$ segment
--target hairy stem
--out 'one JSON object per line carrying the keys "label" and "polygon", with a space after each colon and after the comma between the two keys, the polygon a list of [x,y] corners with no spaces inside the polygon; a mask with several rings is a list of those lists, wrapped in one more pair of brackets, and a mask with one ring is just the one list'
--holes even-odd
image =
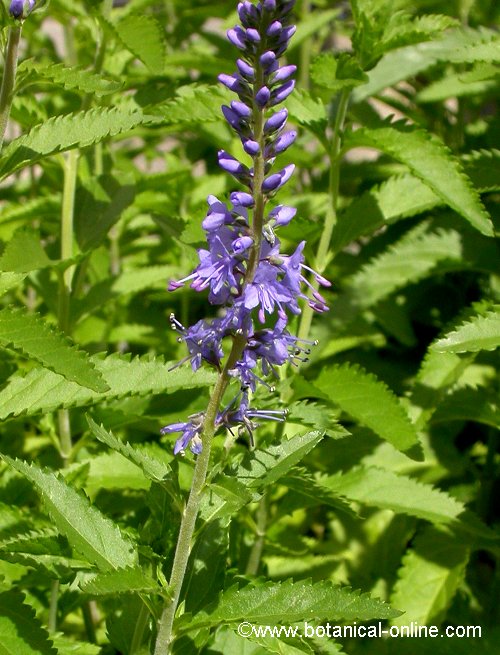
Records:
{"label": "hairy stem", "polygon": [[[154,655],[167,655],[172,639],[172,630],[175,614],[179,601],[192,545],[192,541],[203,491],[207,476],[212,442],[216,429],[215,423],[222,398],[230,380],[229,372],[241,356],[246,344],[245,335],[236,335],[233,339],[233,345],[225,365],[218,378],[205,415],[202,433],[203,450],[197,457],[188,501],[182,518],[169,585],[170,596],[165,606],[159,623],[158,634]],[[260,144],[260,151],[254,158],[254,170],[253,187],[254,207],[251,234],[253,241],[244,282],[245,286],[253,281],[258,265],[261,247],[265,200],[261,189],[265,173],[264,146],[264,136],[263,132],[264,118],[263,109],[254,103],[253,117],[255,140]],[[258,65],[255,86],[255,94],[263,83],[263,71]]]}
{"label": "hairy stem", "polygon": [[50,602],[49,606],[48,629],[49,633],[52,634],[56,632],[57,628],[57,617],[58,603],[59,587],[60,585],[59,580],[52,580],[51,585]]}
{"label": "hairy stem", "polygon": [[[342,134],[348,106],[350,93],[347,89],[341,92],[335,119],[332,136],[330,142],[329,156],[330,162],[329,189],[330,201],[316,255],[315,267],[318,273],[322,274],[325,270],[328,263],[328,255],[332,233],[337,219],[337,213],[339,190],[340,168],[340,155]],[[298,334],[300,339],[307,339],[310,331],[313,313],[313,309],[307,304],[302,314]],[[316,289],[318,283],[313,282]]]}
{"label": "hairy stem", "polygon": [[21,35],[21,25],[9,28],[8,37],[5,55],[5,61],[4,72],[0,89],[0,152],[1,152],[9,118],[13,99],[13,93],[15,84],[17,65],[19,44]]}

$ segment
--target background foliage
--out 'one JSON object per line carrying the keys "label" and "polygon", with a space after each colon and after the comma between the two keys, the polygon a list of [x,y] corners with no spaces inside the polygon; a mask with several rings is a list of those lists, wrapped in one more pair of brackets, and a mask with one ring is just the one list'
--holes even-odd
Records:
{"label": "background foliage", "polygon": [[[254,452],[245,441],[219,437],[184,592],[184,614],[177,620],[175,653],[230,653],[494,653],[499,636],[498,596],[500,588],[498,478],[500,291],[498,242],[500,169],[498,106],[500,37],[494,29],[500,10],[495,0],[355,0],[351,2],[303,1],[297,5],[298,30],[287,57],[299,66],[299,87],[286,104],[301,136],[285,157],[299,165],[289,200],[300,209],[286,236],[290,244],[308,238],[309,260],[334,283],[329,313],[315,319],[309,334],[320,341],[306,367],[285,373],[278,386],[282,406],[291,409],[284,430],[261,427]],[[193,466],[192,457],[173,459],[171,437],[159,437],[159,427],[205,408],[213,372],[169,367],[185,355],[167,324],[171,311],[186,325],[210,314],[206,298],[187,289],[168,295],[165,281],[188,274],[203,236],[201,227],[207,193],[224,195],[234,188],[215,165],[217,148],[238,148],[219,113],[227,93],[215,83],[218,72],[230,73],[234,54],[223,33],[237,21],[234,2],[134,0],[111,10],[111,2],[54,0],[26,21],[9,138],[0,156],[0,345],[0,451],[0,626],[2,653],[149,653],[169,574],[181,513]],[[482,640],[244,640],[233,631],[239,621],[295,623],[305,619],[332,623],[382,619],[392,624],[482,625]],[[10,20],[2,4],[2,43]],[[338,117],[347,109],[344,132]]]}

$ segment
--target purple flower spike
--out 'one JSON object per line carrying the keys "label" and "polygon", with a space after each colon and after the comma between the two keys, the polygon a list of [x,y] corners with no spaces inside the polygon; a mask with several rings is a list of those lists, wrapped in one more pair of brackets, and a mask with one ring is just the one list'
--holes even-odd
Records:
{"label": "purple flower spike", "polygon": [[[288,116],[286,109],[270,112],[269,108],[283,101],[293,90],[295,65],[279,66],[279,60],[295,30],[290,17],[295,0],[243,0],[237,5],[241,24],[228,31],[228,40],[243,53],[236,63],[238,72],[232,75],[219,74],[219,81],[239,97],[221,108],[225,119],[240,139],[244,150],[254,161],[250,169],[224,150],[218,152],[219,166],[248,188],[230,192],[228,205],[211,194],[207,199],[209,208],[202,225],[206,232],[207,248],[198,249],[199,263],[191,274],[178,281],[171,281],[168,287],[171,292],[187,284],[196,292],[207,290],[209,303],[225,307],[225,313],[209,320],[200,320],[187,329],[171,316],[171,324],[189,353],[179,364],[189,361],[195,371],[205,362],[224,375],[223,362],[232,362],[228,375],[238,380],[241,390],[223,410],[219,408],[212,428],[233,430],[236,425],[240,436],[244,427],[253,445],[253,431],[261,420],[283,421],[286,413],[278,409],[254,409],[249,398],[259,385],[275,391],[265,378],[270,375],[280,379],[278,367],[289,363],[296,366],[307,360],[312,342],[295,337],[287,331],[289,316],[300,314],[299,298],[319,313],[329,309],[318,288],[331,283],[304,263],[304,241],[300,243],[292,255],[283,254],[275,230],[290,223],[298,211],[293,207],[279,204],[269,211],[265,205],[290,178],[296,166],[289,164],[277,172],[272,172],[275,158],[293,144],[297,136],[296,130],[283,132]],[[201,452],[205,413],[189,416],[187,421],[165,426],[162,434],[181,433],[174,446],[174,453],[183,453],[188,446],[195,455]],[[240,354],[234,361],[224,347],[231,342]],[[271,327],[260,325],[270,321]]]}

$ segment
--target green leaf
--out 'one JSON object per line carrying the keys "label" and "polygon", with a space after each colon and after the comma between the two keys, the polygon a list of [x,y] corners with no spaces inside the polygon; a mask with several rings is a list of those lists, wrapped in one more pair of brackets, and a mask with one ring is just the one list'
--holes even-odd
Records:
{"label": "green leaf", "polygon": [[15,273],[11,272],[0,272],[0,295],[3,295],[12,289],[14,289],[19,286],[25,278],[26,274]]}
{"label": "green leaf", "polygon": [[475,186],[482,191],[496,191],[500,190],[500,150],[493,149],[491,150],[482,150],[470,153],[464,157],[463,161],[465,170]]}
{"label": "green leaf", "polygon": [[400,613],[379,600],[370,598],[369,594],[361,594],[348,588],[334,586],[329,580],[314,584],[308,580],[297,582],[288,580],[282,583],[269,582],[255,586],[251,585],[239,589],[235,586],[222,593],[216,604],[202,612],[198,612],[186,626],[180,619],[179,633],[207,627],[244,621],[260,624],[292,623],[306,619],[310,621],[315,620],[342,621],[379,619],[395,617]]}
{"label": "green leaf", "polygon": [[452,61],[456,63],[483,61],[489,59],[493,61],[498,60],[498,34],[494,31],[483,28],[476,30],[459,28],[446,33],[441,37],[434,40],[407,46],[388,52],[369,73],[369,82],[353,91],[353,102],[360,102],[401,81],[415,76],[442,61]]}
{"label": "green leaf", "polygon": [[414,621],[421,625],[438,624],[442,621],[459,585],[463,580],[469,556],[469,549],[452,535],[429,526],[414,539],[412,546],[403,559],[403,565],[398,574],[398,579],[391,597],[391,603],[405,611],[402,616],[392,620],[393,625],[409,625]]}
{"label": "green leaf", "polygon": [[77,189],[75,201],[75,235],[82,252],[95,248],[103,242],[109,230],[119,219],[125,209],[133,203],[135,196],[135,187],[133,177],[124,175],[119,181],[111,176],[92,177]]}
{"label": "green leaf", "polygon": [[478,535],[491,539],[493,533],[472,514],[466,511],[464,505],[444,492],[435,488],[428,484],[424,484],[406,476],[396,474],[391,471],[372,467],[358,467],[350,471],[318,479],[318,483],[333,492],[337,492],[347,499],[372,507],[389,510],[428,520],[433,523],[459,527],[474,535]]}
{"label": "green leaf", "polygon": [[485,424],[497,430],[500,425],[500,408],[498,405],[498,398],[496,394],[480,388],[463,388],[455,391],[441,402],[432,416],[432,422],[437,423],[453,421],[473,421]]}
{"label": "green leaf", "polygon": [[500,305],[496,305],[491,311],[474,316],[452,331],[442,338],[433,343],[431,347],[435,351],[452,353],[475,352],[482,350],[494,350],[500,346]]}
{"label": "green leaf", "polygon": [[381,381],[377,379],[375,375],[368,373],[359,367],[343,364],[324,368],[314,384],[327,398],[340,407],[363,425],[370,428],[379,436],[393,445],[399,450],[409,455],[418,450],[419,441],[415,430],[405,410],[393,392]]}
{"label": "green leaf", "polygon": [[368,76],[364,73],[359,64],[354,57],[346,53],[341,53],[336,57],[332,52],[324,53],[315,58],[311,66],[311,79],[318,85],[325,88],[334,93],[344,89],[349,89],[364,83],[368,80]]}
{"label": "green leaf", "polygon": [[90,405],[101,401],[133,395],[152,395],[171,392],[181,389],[206,386],[215,382],[216,374],[209,371],[199,371],[195,373],[190,369],[184,368],[171,369],[172,363],[165,363],[162,359],[136,358],[131,360],[127,356],[112,355],[104,359],[98,356],[89,357],[90,361],[102,375],[110,390],[104,393],[93,392],[67,380],[58,374],[42,369],[31,370],[24,378],[18,375],[12,376],[7,384],[0,392],[0,418],[24,414],[32,415],[41,412],[49,412],[61,407],[73,407]]}
{"label": "green leaf", "polygon": [[153,16],[143,14],[143,15],[127,15],[115,24],[114,28],[120,39],[127,49],[145,64],[153,74],[161,75],[165,67],[165,48],[166,46],[164,30],[158,21]]}
{"label": "green leaf", "polygon": [[457,231],[439,229],[435,231],[429,231],[427,223],[419,223],[411,230],[403,235],[401,239],[363,266],[347,283],[347,289],[350,296],[357,307],[370,307],[391,295],[397,290],[414,283],[428,275],[432,274],[438,264],[445,264],[449,262],[463,262],[463,251],[461,235]]}
{"label": "green leaf", "polygon": [[264,449],[257,449],[245,456],[239,466],[233,468],[230,475],[219,475],[209,487],[209,493],[205,495],[202,506],[202,515],[205,521],[215,520],[215,518],[228,517],[235,513],[242,507],[253,500],[258,500],[258,491],[275,482],[297,464],[320,442],[324,435],[323,431],[312,431],[302,435],[298,435],[289,440],[283,440],[280,444],[268,446]]}
{"label": "green leaf", "polygon": [[39,63],[34,59],[29,59],[22,62],[18,69],[18,79],[24,88],[29,82],[38,84],[45,81],[50,82],[70,90],[76,90],[99,97],[110,94],[119,90],[123,86],[120,82],[108,79],[101,75],[96,74],[86,70],[75,67],[70,68],[61,63],[47,65]]}
{"label": "green leaf", "polygon": [[158,583],[154,580],[139,567],[127,568],[101,573],[89,579],[85,580],[80,586],[82,592],[94,596],[98,596],[115,595],[125,593],[156,593],[160,589]]}
{"label": "green leaf", "polygon": [[91,417],[87,416],[87,421],[92,432],[95,437],[110,448],[122,455],[141,469],[146,477],[154,481],[161,482],[171,473],[171,469],[165,462],[154,459],[146,453],[135,448],[128,443],[121,441],[110,432],[106,431],[103,427],[96,424]]}
{"label": "green leaf", "polygon": [[479,231],[487,236],[493,236],[493,228],[489,217],[482,205],[478,194],[465,174],[459,161],[455,159],[447,147],[435,136],[422,130],[408,127],[401,124],[395,124],[391,126],[371,129],[361,128],[345,135],[345,149],[360,146],[377,148],[408,166],[412,173],[422,180],[434,193]]}
{"label": "green leaf", "polygon": [[57,650],[58,655],[99,655],[101,652],[101,647],[94,644],[79,641],[77,642],[65,637],[59,633],[50,636]]}
{"label": "green leaf", "polygon": [[122,535],[118,526],[91,504],[87,498],[53,473],[3,455],[3,459],[32,483],[39,493],[52,520],[61,534],[65,536],[72,547],[89,562],[104,572],[136,565],[137,557],[133,543]]}
{"label": "green leaf", "polygon": [[332,238],[332,245],[337,253],[350,243],[361,236],[371,234],[384,225],[390,224],[401,218],[409,217],[426,211],[444,202],[423,182],[411,174],[391,177],[379,186],[373,188],[354,199],[345,211],[340,214],[337,222],[334,227]]}
{"label": "green leaf", "polygon": [[321,504],[331,507],[340,512],[353,516],[355,513],[350,504],[337,493],[332,493],[314,479],[314,477],[305,470],[300,470],[296,473],[292,472],[284,477],[280,482],[289,489],[303,496],[309,500],[314,500],[314,506]]}
{"label": "green leaf", "polygon": [[0,310],[0,343],[5,347],[9,346],[29,357],[39,362],[45,367],[70,381],[99,393],[107,392],[110,388],[104,381],[101,373],[91,361],[87,353],[74,346],[63,334],[57,331],[43,320],[38,314],[30,313],[23,309],[5,307]]}
{"label": "green leaf", "polygon": [[56,655],[57,651],[53,646],[48,633],[42,626],[31,607],[24,602],[24,595],[16,591],[0,592],[0,632],[1,638],[0,651],[1,655]]}
{"label": "green leaf", "polygon": [[292,119],[300,125],[310,128],[314,133],[320,134],[324,137],[323,133],[326,126],[327,120],[326,109],[324,103],[310,95],[309,93],[303,90],[297,90],[287,100],[287,108]]}
{"label": "green leaf", "polygon": [[166,124],[178,124],[221,121],[221,113],[220,109],[221,103],[228,102],[228,93],[219,86],[211,85],[192,84],[179,88],[175,98],[164,103],[153,106],[150,110],[156,116],[161,117],[162,122]]}
{"label": "green leaf", "polygon": [[[416,99],[419,103],[438,102],[445,101],[452,97],[458,97],[478,95],[490,92],[493,93],[498,87],[498,80],[492,79],[485,79],[474,81],[467,77],[463,72],[453,74],[449,74],[441,79],[430,84],[417,94]],[[499,69],[492,66],[492,72]]]}
{"label": "green leaf", "polygon": [[0,543],[1,558],[9,562],[31,567],[55,579],[72,579],[75,570],[87,569],[91,566],[86,562],[79,560],[70,557],[61,546],[60,540],[53,532],[45,531],[40,531],[19,535]]}
{"label": "green leaf", "polygon": [[110,136],[114,136],[131,130],[137,126],[158,121],[155,117],[145,115],[137,109],[115,107],[113,108],[100,108],[51,118],[45,122],[34,126],[29,133],[14,140],[4,149],[0,161],[0,175],[1,179],[26,166],[31,165],[50,155],[76,148],[82,148],[98,142]]}
{"label": "green leaf", "polygon": [[40,235],[33,230],[28,228],[22,228],[17,230],[7,244],[0,258],[0,271],[22,273],[26,273],[52,266],[54,264],[47,255],[40,241]]}

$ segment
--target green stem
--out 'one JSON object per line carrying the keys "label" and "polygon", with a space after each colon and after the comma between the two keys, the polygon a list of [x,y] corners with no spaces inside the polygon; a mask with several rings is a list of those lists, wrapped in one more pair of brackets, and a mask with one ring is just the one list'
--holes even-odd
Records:
{"label": "green stem", "polygon": [[245,572],[246,575],[257,575],[259,570],[260,562],[263,550],[268,517],[268,508],[267,493],[264,493],[260,500],[256,516],[257,523],[256,538],[252,547]]}
{"label": "green stem", "polygon": [[143,601],[139,612],[132,637],[129,651],[130,655],[134,655],[140,648],[143,640],[144,632],[147,626],[150,615],[150,611],[146,604]]}
{"label": "green stem", "polygon": [[[237,334],[233,339],[233,345],[223,369],[220,373],[206,411],[202,431],[203,450],[197,457],[188,501],[182,518],[169,585],[170,594],[160,619],[154,655],[167,655],[171,644],[173,623],[185,576],[202,495],[207,476],[212,442],[216,430],[215,423],[219,407],[230,380],[229,372],[241,356],[246,344],[246,337],[242,334]],[[253,281],[258,265],[261,247],[265,202],[262,190],[265,172],[264,145],[264,112],[255,101],[253,111],[254,137],[260,146],[260,151],[254,158],[254,170],[253,187],[254,207],[251,234],[253,241],[244,282],[244,287]],[[263,71],[261,66],[257,65],[254,94],[263,86]],[[260,50],[255,57],[259,61]]]}
{"label": "green stem", "polygon": [[494,428],[490,428],[485,465],[481,479],[481,483],[478,502],[478,514],[488,523],[492,509],[493,492],[496,476],[496,464],[495,460],[500,442],[500,431]]}
{"label": "green stem", "polygon": [[57,627],[57,617],[58,603],[59,587],[60,585],[59,580],[52,580],[51,585],[50,603],[49,607],[48,630],[50,634],[56,633]]}
{"label": "green stem", "polygon": [[0,92],[0,152],[1,152],[4,138],[10,114],[13,98],[13,93],[15,84],[17,65],[19,44],[21,35],[21,25],[9,28],[8,37],[5,55],[5,64],[3,77]]}
{"label": "green stem", "polygon": [[[341,94],[336,114],[332,137],[330,143],[329,157],[330,161],[329,189],[330,201],[326,217],[316,255],[315,267],[318,273],[322,274],[326,269],[328,262],[328,255],[332,233],[337,219],[337,212],[339,192],[341,140],[351,91],[345,90]],[[302,339],[307,339],[310,331],[313,314],[313,310],[308,304],[303,311],[297,336]],[[316,289],[318,284],[314,283]]]}
{"label": "green stem", "polygon": [[82,606],[82,611],[87,638],[90,643],[97,643],[97,639],[93,616],[92,611],[91,601],[86,601]]}
{"label": "green stem", "polygon": [[[308,89],[309,87],[309,74],[312,51],[312,39],[309,37],[303,41],[300,50],[300,62],[299,71],[300,69],[299,82],[301,88]],[[301,11],[301,20],[303,21],[307,18],[311,11],[311,0],[303,0]]]}

